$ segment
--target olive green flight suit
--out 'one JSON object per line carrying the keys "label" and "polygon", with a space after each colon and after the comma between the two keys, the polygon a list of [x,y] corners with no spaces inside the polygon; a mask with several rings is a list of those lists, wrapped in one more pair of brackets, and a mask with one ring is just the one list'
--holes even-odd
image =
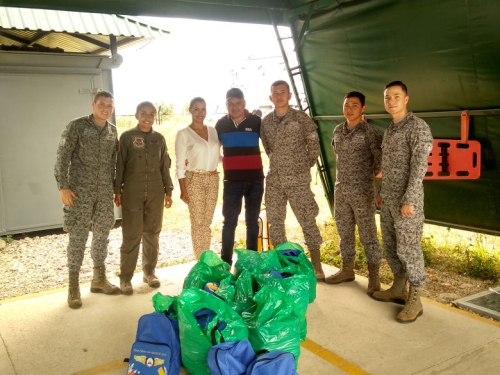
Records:
{"label": "olive green flight suit", "polygon": [[123,240],[121,248],[121,272],[120,277],[122,281],[130,282],[137,263],[140,244],[142,238],[142,267],[145,275],[153,275],[156,266],[159,250],[159,236],[162,224],[165,195],[171,196],[173,187],[169,172],[171,162],[164,137],[159,133],[153,130],[148,133],[143,133],[138,126],[125,132],[120,137],[116,171],[115,194],[121,194],[122,212],[122,226]]}

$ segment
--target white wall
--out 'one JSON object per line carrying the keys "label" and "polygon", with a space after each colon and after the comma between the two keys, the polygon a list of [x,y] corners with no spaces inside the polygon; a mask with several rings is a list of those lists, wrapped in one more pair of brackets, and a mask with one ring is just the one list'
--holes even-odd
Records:
{"label": "white wall", "polygon": [[62,227],[62,208],[54,176],[54,163],[61,132],[71,119],[90,114],[93,88],[111,89],[111,70],[102,70],[103,61],[109,64],[107,58],[24,54],[0,54],[0,234],[17,233],[58,227]]}

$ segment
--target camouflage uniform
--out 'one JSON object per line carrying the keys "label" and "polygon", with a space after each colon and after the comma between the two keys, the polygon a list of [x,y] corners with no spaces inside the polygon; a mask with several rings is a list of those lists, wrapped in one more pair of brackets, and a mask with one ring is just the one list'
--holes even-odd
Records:
{"label": "camouflage uniform", "polygon": [[73,200],[74,206],[64,206],[64,223],[63,229],[69,233],[69,242],[67,250],[69,272],[79,272],[83,261],[85,246],[90,228],[93,232],[91,250],[91,254],[95,267],[103,267],[107,254],[107,248],[109,232],[114,224],[113,185],[116,161],[117,139],[116,127],[108,122],[102,127],[95,124],[92,115],[75,119],[70,122],[62,133],[55,166],[55,175],[59,190],[66,189],[71,189],[78,198]]}
{"label": "camouflage uniform", "polygon": [[381,259],[381,251],[377,236],[377,230],[375,220],[375,203],[374,178],[380,171],[382,134],[374,127],[366,122],[362,121],[350,130],[345,122],[334,128],[332,144],[336,157],[336,177],[334,197],[334,206],[335,220],[340,239],[340,247],[343,263],[354,260],[355,256],[355,227],[357,223],[360,239],[367,257],[368,265],[379,268]]}
{"label": "camouflage uniform", "polygon": [[289,108],[286,114],[280,118],[273,112],[269,114],[262,120],[261,137],[264,148],[270,160],[269,171],[266,178],[265,200],[267,217],[270,225],[270,234],[271,242],[276,245],[287,241],[285,229],[286,207],[288,201],[302,228],[307,246],[310,251],[319,251],[322,240],[315,218],[320,211],[310,187],[311,177],[311,167],[315,164],[320,152],[319,140],[317,132],[317,126],[309,116],[302,112]]}
{"label": "camouflage uniform", "polygon": [[[425,285],[425,273],[423,255],[420,244],[424,219],[424,200],[423,181],[428,165],[427,160],[432,148],[433,138],[429,127],[426,122],[409,112],[405,117],[396,123],[392,122],[385,131],[382,147],[382,172],[381,195],[382,199],[381,222],[383,240],[386,258],[395,276],[408,277],[409,283],[414,286],[419,287]],[[402,204],[414,205],[414,215],[410,217],[403,217],[400,212]]]}
{"label": "camouflage uniform", "polygon": [[145,275],[153,275],[156,267],[159,250],[159,236],[162,226],[165,195],[171,196],[173,187],[169,172],[171,162],[163,135],[153,130],[147,133],[142,132],[138,126],[123,133],[120,138],[116,171],[115,194],[121,194],[122,212],[122,224],[123,242],[121,248],[121,280],[129,283],[136,267],[141,239],[142,237],[142,267]]}

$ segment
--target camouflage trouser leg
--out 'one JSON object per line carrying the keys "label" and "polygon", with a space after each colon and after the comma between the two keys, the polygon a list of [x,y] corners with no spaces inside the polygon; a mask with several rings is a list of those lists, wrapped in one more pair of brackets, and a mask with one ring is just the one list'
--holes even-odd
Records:
{"label": "camouflage trouser leg", "polygon": [[356,224],[354,212],[348,200],[347,196],[338,189],[336,189],[334,196],[334,215],[336,227],[340,238],[340,249],[342,260],[345,263],[354,259],[355,257],[355,226]]}
{"label": "camouflage trouser leg", "polygon": [[415,214],[411,217],[402,217],[400,211],[401,204],[397,203],[383,201],[381,213],[381,219],[382,235],[386,258],[394,275],[403,277],[407,276],[410,284],[419,287],[425,285],[425,271],[423,255],[421,247],[421,240],[424,217],[422,208],[415,207]]}
{"label": "camouflage trouser leg", "polygon": [[287,242],[285,227],[286,212],[287,206],[287,197],[285,191],[280,185],[276,186],[276,184],[266,184],[265,191],[265,203],[267,219],[269,224],[269,234],[271,243],[275,246],[277,246],[282,243]]}
{"label": "camouflage trouser leg", "polygon": [[354,211],[355,219],[358,229],[360,240],[364,248],[367,259],[368,266],[380,267],[381,261],[381,250],[377,235],[377,229],[375,219],[375,208],[374,195],[373,191],[366,191],[365,194],[361,193],[355,197],[351,197],[351,203]]}
{"label": "camouflage trouser leg", "polygon": [[187,171],[186,174],[185,182],[189,198],[189,202],[188,206],[190,214],[191,228],[191,233],[194,255],[198,260],[204,251],[210,249],[211,245],[211,231],[210,226],[212,222],[215,209],[217,203],[219,180],[219,173],[198,173]]}
{"label": "camouflage trouser leg", "polygon": [[288,199],[290,203],[292,210],[301,226],[304,236],[306,245],[310,251],[319,251],[321,244],[323,241],[318,227],[316,221],[316,217],[319,213],[319,209],[309,185],[303,185],[301,186],[294,186],[286,189]]}
{"label": "camouflage trouser leg", "polygon": [[84,258],[85,247],[90,229],[91,225],[93,206],[92,202],[85,202],[82,200],[74,200],[74,206],[64,206],[64,222],[63,227],[65,231],[69,233],[69,241],[67,249],[67,256],[69,272],[79,272]]}
{"label": "camouflage trouser leg", "polygon": [[92,218],[92,235],[91,254],[93,261],[95,267],[99,267],[104,266],[108,251],[109,233],[115,222],[112,196],[107,199],[100,199],[96,202],[94,212]]}
{"label": "camouflage trouser leg", "polygon": [[148,196],[144,206],[144,223],[142,237],[142,267],[144,275],[149,275],[154,274],[158,259],[159,251],[159,237],[162,226],[164,206],[164,193],[160,194],[156,194],[152,196]]}
{"label": "camouflage trouser leg", "polygon": [[74,200],[74,206],[64,206],[64,230],[69,232],[69,242],[67,250],[68,266],[70,272],[79,272],[84,258],[85,247],[90,229],[92,229],[93,234],[92,238],[91,255],[94,262],[94,266],[103,266],[107,255],[107,248],[109,232],[114,222],[114,216],[112,199],[109,196],[108,199],[99,199],[87,201],[82,199]]}

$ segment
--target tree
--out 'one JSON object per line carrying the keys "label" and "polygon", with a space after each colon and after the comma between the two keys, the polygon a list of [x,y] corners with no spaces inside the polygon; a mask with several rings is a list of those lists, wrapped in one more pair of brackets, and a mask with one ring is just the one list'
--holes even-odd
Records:
{"label": "tree", "polygon": [[157,111],[157,121],[158,125],[160,125],[165,121],[172,117],[172,116],[174,112],[173,103],[167,104],[166,103],[162,101],[154,104],[157,106],[158,113]]}

